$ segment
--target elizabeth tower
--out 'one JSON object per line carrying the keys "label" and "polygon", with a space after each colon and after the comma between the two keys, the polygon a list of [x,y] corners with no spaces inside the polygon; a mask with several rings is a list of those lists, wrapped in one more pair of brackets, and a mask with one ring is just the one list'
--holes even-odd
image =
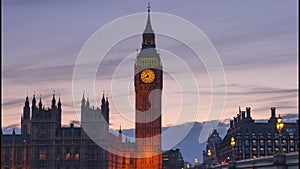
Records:
{"label": "elizabeth tower", "polygon": [[152,29],[150,18],[150,6],[148,6],[148,16],[146,26],[144,32],[143,31],[142,47],[140,51],[137,56],[134,69],[135,76],[134,78],[136,106],[136,115],[135,113],[136,121],[135,132],[137,153],[136,164],[136,168],[158,169],[162,169],[161,142],[161,109],[162,98],[161,98],[163,83],[163,75],[162,66],[161,62],[160,57],[156,49],[155,40],[155,35]]}

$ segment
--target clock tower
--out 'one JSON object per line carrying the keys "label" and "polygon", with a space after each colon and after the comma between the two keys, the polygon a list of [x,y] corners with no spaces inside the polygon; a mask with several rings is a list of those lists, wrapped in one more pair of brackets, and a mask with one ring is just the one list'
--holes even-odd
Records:
{"label": "clock tower", "polygon": [[136,168],[158,169],[162,169],[161,140],[161,103],[162,101],[161,96],[163,85],[163,75],[162,66],[161,62],[160,57],[156,49],[155,40],[155,35],[152,29],[150,17],[150,6],[148,3],[148,16],[146,26],[142,36],[142,47],[139,53],[138,53],[134,67],[134,71],[135,75],[134,77],[136,112],[135,116],[136,120],[135,127],[136,149],[137,153],[136,164]]}

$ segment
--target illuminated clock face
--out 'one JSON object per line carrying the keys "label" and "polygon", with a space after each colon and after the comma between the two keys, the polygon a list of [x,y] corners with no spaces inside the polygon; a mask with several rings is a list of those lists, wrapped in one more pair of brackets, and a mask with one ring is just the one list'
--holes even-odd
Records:
{"label": "illuminated clock face", "polygon": [[147,69],[143,71],[142,70],[141,77],[142,81],[145,83],[149,83],[153,82],[155,78],[155,74],[152,70],[148,69]]}

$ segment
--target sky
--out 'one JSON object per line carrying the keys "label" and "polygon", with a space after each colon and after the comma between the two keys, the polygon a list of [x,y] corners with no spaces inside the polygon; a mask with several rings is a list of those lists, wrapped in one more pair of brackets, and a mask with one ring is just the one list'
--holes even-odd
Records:
{"label": "sky", "polygon": [[[153,0],[151,4],[151,11],[171,14],[185,19],[193,24],[203,32],[211,42],[218,53],[223,65],[226,81],[226,100],[224,109],[217,118],[222,121],[231,118],[237,114],[240,105],[243,110],[247,106],[251,107],[253,119],[268,119],[270,115],[270,107],[275,106],[278,114],[295,114],[299,113],[298,102],[298,32],[298,2],[294,0],[285,1],[275,0],[265,0],[239,1],[235,0],[223,1],[206,1],[192,0],[187,2],[183,1],[167,0],[163,1]],[[60,95],[63,106],[62,123],[67,126],[71,120],[80,120],[74,109],[72,97],[72,82],[74,66],[81,50],[88,39],[100,28],[118,18],[132,14],[146,12],[147,8],[147,1],[133,0],[128,1],[70,0],[61,1],[13,0],[3,0],[2,5],[2,50],[2,126],[19,124],[26,95],[31,99],[34,91],[38,99],[41,94],[43,103],[46,107],[50,106],[53,92]],[[180,86],[175,82],[186,79],[181,72],[171,72],[180,78],[175,80],[172,74],[165,73],[163,96],[164,101],[163,126],[179,124],[178,118],[180,113],[188,115],[197,114],[195,121],[207,121],[212,99],[210,77],[203,63],[195,60],[192,52],[181,43],[169,37],[165,37],[157,32],[156,43],[161,52],[162,61],[170,56],[163,51],[169,51],[184,59],[194,75],[200,95],[198,110],[188,109],[183,112],[180,112],[181,93],[185,93],[192,98],[196,91],[190,90],[179,91]],[[138,36],[130,37],[114,46],[107,54],[98,69],[95,81],[96,102],[92,105],[99,106],[103,91],[103,89],[111,102],[111,127],[117,129],[121,123],[124,128],[134,128],[134,111],[120,113],[112,101],[113,92],[111,87],[112,77],[116,68],[124,59],[141,47],[141,30]],[[121,104],[129,104],[134,108],[134,90],[132,81],[128,81],[124,87],[128,95],[122,97],[128,99]],[[131,65],[127,68],[132,72],[128,77],[133,77],[133,66],[135,55],[127,59]],[[192,99],[186,99],[185,106],[189,106],[194,103]],[[163,65],[172,67],[173,61],[163,63]],[[188,122],[192,120],[183,118],[180,122]]]}

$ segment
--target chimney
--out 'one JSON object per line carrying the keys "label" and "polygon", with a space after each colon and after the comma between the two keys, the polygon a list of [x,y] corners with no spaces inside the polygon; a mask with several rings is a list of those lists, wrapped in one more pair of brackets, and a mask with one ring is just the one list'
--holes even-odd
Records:
{"label": "chimney", "polygon": [[239,113],[237,116],[237,122],[240,122],[241,118]]}
{"label": "chimney", "polygon": [[248,120],[249,119],[251,118],[251,108],[250,107],[246,107],[246,112]]}
{"label": "chimney", "polygon": [[234,127],[233,126],[233,120],[230,120],[230,128]]}
{"label": "chimney", "polygon": [[275,118],[276,116],[276,108],[275,107],[271,107],[271,118]]}
{"label": "chimney", "polygon": [[74,128],[74,123],[70,123],[70,127],[73,128]]}
{"label": "chimney", "polygon": [[242,120],[245,119],[245,111],[242,111]]}
{"label": "chimney", "polygon": [[237,125],[237,119],[238,118],[234,117],[234,126]]}

